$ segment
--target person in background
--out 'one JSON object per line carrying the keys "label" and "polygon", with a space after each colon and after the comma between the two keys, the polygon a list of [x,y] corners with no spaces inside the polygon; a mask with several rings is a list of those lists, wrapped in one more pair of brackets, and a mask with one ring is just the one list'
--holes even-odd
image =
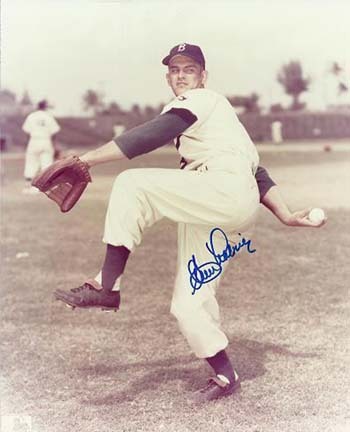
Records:
{"label": "person in background", "polygon": [[54,136],[61,128],[53,116],[47,111],[48,105],[47,100],[41,100],[37,106],[37,110],[28,115],[22,127],[23,131],[29,135],[29,139],[26,151],[25,159],[24,176],[26,184],[23,193],[30,194],[34,194],[38,192],[38,189],[31,186],[32,180],[37,173],[53,163],[55,151],[53,141]]}

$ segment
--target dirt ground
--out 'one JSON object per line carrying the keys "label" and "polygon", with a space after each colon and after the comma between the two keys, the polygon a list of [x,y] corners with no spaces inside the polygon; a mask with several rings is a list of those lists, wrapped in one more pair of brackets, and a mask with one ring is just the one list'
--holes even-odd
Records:
{"label": "dirt ground", "polygon": [[[186,402],[193,392],[204,385],[211,372],[209,367],[191,353],[169,311],[176,260],[176,226],[164,220],[146,232],[141,245],[131,257],[125,273],[120,312],[107,314],[97,311],[71,311],[52,299],[52,291],[57,288],[71,289],[99,269],[104,253],[101,237],[108,196],[115,175],[128,166],[110,164],[93,169],[94,181],[75,209],[64,215],[44,196],[21,195],[23,157],[2,157],[1,220],[1,378],[1,432],[9,418],[25,416],[35,432],[83,431],[88,432],[195,432],[346,432],[350,430],[350,381],[349,292],[350,220],[349,173],[350,151],[273,151],[263,150],[261,154],[261,162],[280,186],[291,208],[322,207],[327,213],[329,222],[321,229],[293,229],[282,225],[262,207],[253,240],[257,252],[252,256],[242,255],[230,264],[218,294],[224,328],[230,340],[228,351],[242,379],[242,391],[238,395],[196,408]],[[134,160],[129,166],[175,167],[179,158],[167,151]]]}

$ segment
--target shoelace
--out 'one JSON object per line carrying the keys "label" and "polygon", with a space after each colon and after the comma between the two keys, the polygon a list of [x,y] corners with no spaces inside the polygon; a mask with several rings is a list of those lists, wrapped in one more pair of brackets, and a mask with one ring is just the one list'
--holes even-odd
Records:
{"label": "shoelace", "polygon": [[210,379],[207,384],[208,385],[199,391],[202,393],[204,393],[211,388],[218,385],[216,383],[214,380]]}
{"label": "shoelace", "polygon": [[87,283],[82,284],[84,285],[71,289],[72,292],[76,293],[87,289],[90,290],[94,288],[89,284]]}

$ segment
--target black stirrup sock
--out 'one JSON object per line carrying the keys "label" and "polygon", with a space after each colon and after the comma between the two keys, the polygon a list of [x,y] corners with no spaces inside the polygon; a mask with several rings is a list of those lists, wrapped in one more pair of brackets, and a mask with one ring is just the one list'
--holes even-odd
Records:
{"label": "black stirrup sock", "polygon": [[105,290],[110,291],[112,290],[114,285],[117,278],[121,276],[124,270],[130,251],[126,247],[122,246],[114,246],[107,243],[107,247],[105,259],[102,269],[102,285]]}
{"label": "black stirrup sock", "polygon": [[217,376],[218,375],[222,375],[226,377],[230,382],[230,383],[234,382],[235,379],[234,370],[231,362],[227,355],[225,350],[222,350],[212,357],[209,357],[205,359],[214,370]]}

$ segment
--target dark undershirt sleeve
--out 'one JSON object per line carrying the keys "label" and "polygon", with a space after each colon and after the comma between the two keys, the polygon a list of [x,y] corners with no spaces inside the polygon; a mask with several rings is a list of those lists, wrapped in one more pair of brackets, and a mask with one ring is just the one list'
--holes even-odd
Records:
{"label": "dark undershirt sleeve", "polygon": [[167,112],[158,116],[154,119],[130,130],[113,139],[125,156],[129,159],[152,151],[168,143],[180,135],[197,120],[196,116],[186,109],[172,109]]}
{"label": "dark undershirt sleeve", "polygon": [[[196,116],[188,110],[184,109],[173,109],[163,114],[158,116],[154,119],[130,130],[118,137],[114,138],[115,142],[127,158],[131,159],[135,157],[152,151],[166,144],[180,135],[197,120]],[[259,166],[255,175],[260,195],[260,201],[272,186],[277,185],[270,177],[265,168]]]}
{"label": "dark undershirt sleeve", "polygon": [[263,198],[268,191],[271,187],[276,185],[276,184],[271,178],[266,170],[266,169],[261,166],[259,166],[256,172],[255,176],[257,183],[259,191],[260,197],[260,202],[261,202]]}

